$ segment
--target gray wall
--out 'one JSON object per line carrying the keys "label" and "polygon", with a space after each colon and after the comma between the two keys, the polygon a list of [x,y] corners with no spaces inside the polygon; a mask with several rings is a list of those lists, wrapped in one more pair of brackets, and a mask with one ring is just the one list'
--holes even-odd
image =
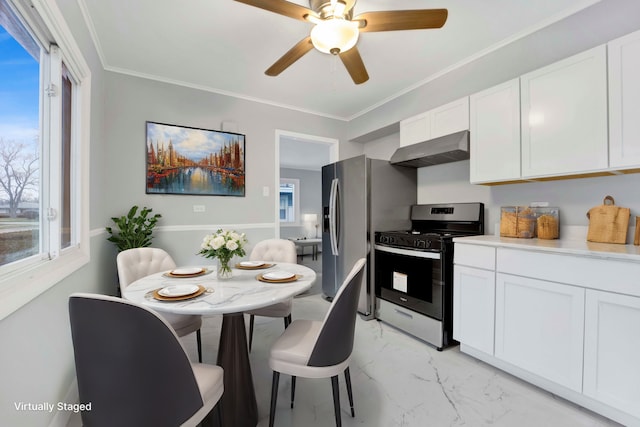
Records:
{"label": "gray wall", "polygon": [[[386,157],[399,139],[393,135],[364,145],[347,141],[388,126],[392,129],[399,120],[485,88],[629,32],[640,27],[640,3],[636,0],[604,0],[579,14],[476,61],[390,102],[348,123],[211,93],[104,71],[92,43],[75,0],[56,0],[92,70],[91,187],[90,203],[91,263],[0,322],[2,381],[0,388],[0,419],[3,425],[46,426],[55,414],[14,411],[13,402],[59,402],[72,388],[74,371],[67,310],[67,297],[75,291],[112,293],[116,282],[114,249],[102,231],[111,217],[125,213],[131,205],[149,206],[163,215],[155,244],[167,248],[180,264],[203,262],[195,254],[203,233],[218,225],[239,225],[255,241],[275,234],[275,129],[340,139],[340,158],[345,159],[369,150],[371,157]],[[146,120],[206,128],[219,129],[222,121],[235,121],[247,138],[247,193],[246,198],[144,195],[144,124]],[[495,222],[496,206],[534,200],[547,200],[561,208],[561,221],[583,223],[585,209],[598,203],[605,194],[612,194],[620,205],[631,206],[635,214],[640,212],[636,183],[640,175],[515,185],[491,188],[471,186],[468,182],[468,162],[420,169],[418,198],[421,203],[473,199],[486,202]],[[193,214],[192,204],[205,205],[205,214]],[[271,187],[270,197],[261,195],[263,186]]]}
{"label": "gray wall", "polygon": [[[319,227],[322,216],[322,178],[321,171],[317,171],[286,168],[280,168],[280,178],[300,179],[300,210],[301,220],[305,214],[317,214]],[[315,237],[316,230],[305,223],[300,226],[292,226],[280,225],[280,236],[284,238]],[[318,236],[321,237],[321,231],[318,227]]]}
{"label": "gray wall", "polygon": [[[105,160],[113,172],[102,194],[111,202],[102,220],[107,221],[109,217],[125,213],[132,204],[150,207],[162,216],[158,238],[155,244],[167,248],[179,264],[203,262],[196,254],[203,235],[220,226],[234,228],[246,233],[249,239],[248,253],[254,242],[275,236],[279,223],[275,217],[275,198],[278,193],[275,183],[275,129],[340,139],[340,157],[362,154],[362,144],[344,141],[345,122],[188,88],[115,73],[107,73],[106,83],[105,134],[107,149]],[[222,121],[234,121],[238,127],[237,131],[246,135],[246,197],[209,196],[145,195],[145,124],[146,120],[210,129],[220,129]],[[193,204],[205,205],[205,213],[193,213]],[[263,196],[263,187],[269,187],[269,196]]]}
{"label": "gray wall", "polygon": [[[17,412],[14,407],[14,402],[62,402],[72,387],[75,376],[67,306],[68,296],[74,292],[88,292],[107,293],[112,291],[116,278],[112,263],[114,255],[111,248],[104,245],[104,236],[92,238],[90,244],[91,262],[20,309],[0,321],[0,341],[2,345],[0,360],[2,383],[0,387],[0,424],[4,426],[47,426],[56,414],[44,412]],[[92,43],[75,0],[57,0],[58,4],[91,70],[92,78],[90,173],[90,228],[102,228],[105,224],[103,212],[110,201],[103,198],[106,182],[104,165],[105,141],[103,137],[104,124],[104,71]]]}

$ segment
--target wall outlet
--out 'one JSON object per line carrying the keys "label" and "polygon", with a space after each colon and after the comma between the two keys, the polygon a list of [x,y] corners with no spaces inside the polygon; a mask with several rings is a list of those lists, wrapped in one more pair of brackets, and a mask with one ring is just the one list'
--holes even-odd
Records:
{"label": "wall outlet", "polygon": [[264,197],[268,197],[270,192],[270,191],[268,186],[264,186],[263,189],[263,195]]}
{"label": "wall outlet", "polygon": [[193,205],[193,212],[196,213],[202,213],[206,210],[204,205]]}
{"label": "wall outlet", "polygon": [[549,207],[549,202],[531,202],[529,206],[532,207]]}

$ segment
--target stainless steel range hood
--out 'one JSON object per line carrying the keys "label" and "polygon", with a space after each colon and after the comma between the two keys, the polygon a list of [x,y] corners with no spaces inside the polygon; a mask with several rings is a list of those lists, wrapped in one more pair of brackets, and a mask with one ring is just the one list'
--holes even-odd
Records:
{"label": "stainless steel range hood", "polygon": [[407,146],[401,147],[394,153],[390,160],[390,164],[417,168],[458,161],[465,160],[470,158],[469,147],[469,131],[465,130],[433,139]]}

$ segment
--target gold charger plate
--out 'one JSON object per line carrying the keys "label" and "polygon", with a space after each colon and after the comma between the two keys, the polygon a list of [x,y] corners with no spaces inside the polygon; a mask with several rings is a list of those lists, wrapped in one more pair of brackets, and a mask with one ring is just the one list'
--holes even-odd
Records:
{"label": "gold charger plate", "polygon": [[242,265],[238,262],[235,266],[235,268],[239,269],[248,270],[256,270],[269,268],[275,266],[275,264],[271,263],[264,263],[260,265],[254,266],[250,266]]}
{"label": "gold charger plate", "polygon": [[154,299],[162,301],[180,301],[194,298],[201,295],[206,291],[205,287],[201,285],[196,285],[198,286],[198,290],[190,294],[177,297],[167,297],[160,294],[158,292],[164,288],[159,288],[153,291],[152,295],[153,295]]}
{"label": "gold charger plate", "polygon": [[304,276],[297,274],[293,276],[288,278],[282,279],[270,279],[264,278],[262,274],[258,274],[256,277],[257,280],[268,283],[287,283],[296,281]]}
{"label": "gold charger plate", "polygon": [[175,274],[170,271],[163,274],[164,277],[175,278],[192,278],[201,276],[210,273],[209,269],[203,268],[200,272],[191,274]]}

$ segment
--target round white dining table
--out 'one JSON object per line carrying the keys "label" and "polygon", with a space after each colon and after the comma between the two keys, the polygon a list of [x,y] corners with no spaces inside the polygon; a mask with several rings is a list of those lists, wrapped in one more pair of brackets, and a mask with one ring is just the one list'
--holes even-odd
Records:
{"label": "round white dining table", "polygon": [[[171,277],[168,271],[157,273],[137,280],[123,290],[123,298],[143,305],[159,312],[208,316],[215,315],[223,315],[217,363],[224,369],[224,391],[221,404],[224,425],[255,427],[258,421],[257,404],[249,360],[243,312],[268,306],[272,304],[284,301],[311,288],[316,279],[316,274],[312,269],[298,264],[269,262],[270,267],[262,269],[243,269],[233,268],[233,278],[218,281],[214,266],[201,266],[206,269],[205,274],[195,277]],[[199,285],[205,288],[205,292],[195,298],[168,301],[158,300],[154,295],[154,291],[177,284],[188,284]],[[284,283],[266,283],[257,279],[259,274],[274,273],[280,272],[297,274],[297,280]]]}

